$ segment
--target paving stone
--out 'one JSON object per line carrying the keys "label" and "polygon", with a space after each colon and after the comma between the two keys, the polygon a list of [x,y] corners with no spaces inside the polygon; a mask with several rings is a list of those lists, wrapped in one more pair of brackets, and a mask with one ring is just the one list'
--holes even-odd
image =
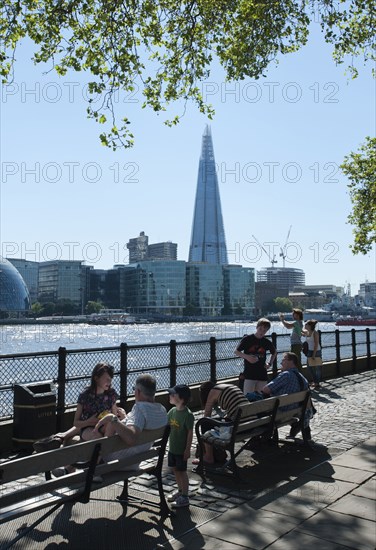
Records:
{"label": "paving stone", "polygon": [[300,532],[299,533],[298,538],[295,530],[287,534],[282,538],[268,546],[268,550],[299,550],[304,548],[311,549],[319,548],[321,550],[349,550],[349,547],[330,541],[326,541],[321,538]]}
{"label": "paving stone", "polygon": [[339,501],[329,506],[329,510],[342,513],[347,515],[369,520],[375,522],[376,520],[376,513],[375,502],[374,500],[352,494],[346,496]]}
{"label": "paving stone", "polygon": [[221,541],[219,548],[226,549],[228,543],[235,542],[241,546],[257,550],[262,549],[293,529],[299,523],[293,518],[286,519],[286,516],[281,516],[265,511],[255,511],[251,509],[246,504],[238,508],[228,511],[221,516],[220,521],[210,522],[202,526],[200,529],[201,534],[215,537]]}
{"label": "paving stone", "polygon": [[352,492],[353,495],[359,496],[371,499],[376,500],[376,478],[372,478],[363,484]]}
{"label": "paving stone", "polygon": [[227,500],[229,502],[235,505],[239,505],[244,503],[245,501],[246,503],[246,499],[238,498],[239,497],[234,497],[230,496]]}
{"label": "paving stone", "polygon": [[[362,483],[367,480],[371,478],[372,474],[371,472],[349,467],[345,467],[341,465],[336,464],[334,460],[329,463],[324,464],[320,466],[313,468],[310,473],[315,476],[326,478],[335,479],[346,481],[353,483]],[[353,461],[352,464],[356,466],[356,462]],[[341,461],[345,461],[344,457]]]}
{"label": "paving stone", "polygon": [[350,468],[354,467],[370,472],[375,472],[375,465],[376,465],[374,453],[370,454],[363,453],[362,455],[356,454],[352,454],[349,452],[335,458],[332,462],[333,466],[337,465],[344,466]]}
{"label": "paving stone", "polygon": [[305,533],[336,544],[339,543],[349,548],[356,550],[373,550],[375,546],[375,523],[365,519],[357,518],[329,510],[323,510],[303,523],[297,530],[296,536],[296,540],[299,540],[300,533]]}

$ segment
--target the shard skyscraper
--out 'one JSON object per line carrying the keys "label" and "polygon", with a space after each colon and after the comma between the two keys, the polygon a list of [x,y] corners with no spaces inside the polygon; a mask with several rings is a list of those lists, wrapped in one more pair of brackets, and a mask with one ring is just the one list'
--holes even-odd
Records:
{"label": "the shard skyscraper", "polygon": [[201,154],[199,164],[197,186],[189,255],[189,262],[203,262],[211,264],[219,264],[223,265],[228,263],[225,237],[218,183],[211,132],[209,126],[207,125],[203,134]]}

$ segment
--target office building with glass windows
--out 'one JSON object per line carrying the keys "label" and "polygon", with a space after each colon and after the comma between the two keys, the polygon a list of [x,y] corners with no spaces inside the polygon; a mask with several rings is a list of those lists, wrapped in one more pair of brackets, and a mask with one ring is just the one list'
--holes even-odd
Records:
{"label": "office building with glass windows", "polygon": [[257,281],[275,285],[281,291],[293,291],[294,287],[303,286],[305,285],[305,274],[302,269],[290,268],[282,268],[268,267],[262,269],[257,272]]}
{"label": "office building with glass windows", "polygon": [[28,289],[22,277],[16,268],[7,260],[0,256],[0,314],[5,315],[27,312],[30,308],[30,297]]}
{"label": "office building with glass windows", "polygon": [[223,265],[228,263],[224,228],[218,183],[211,132],[207,124],[202,139],[202,145],[198,173],[196,194],[189,255],[189,262],[202,262]]}
{"label": "office building with glass windows", "polygon": [[183,261],[153,260],[155,261],[143,261],[121,267],[124,277],[124,306],[129,312],[141,314],[156,314],[168,316],[182,316],[186,303],[186,271],[185,267],[186,263]]}
{"label": "office building with glass windows", "polygon": [[39,266],[39,293],[38,300],[42,303],[52,302],[56,303],[60,300],[68,300],[80,307],[81,311],[83,310],[89,293],[89,277],[90,267],[82,265],[82,261],[74,261],[57,260],[51,261],[41,262]]}
{"label": "office building with glass windows", "polygon": [[223,270],[220,264],[215,265],[207,263],[186,263],[186,278],[187,282],[186,287],[186,315],[212,317],[221,315],[224,305],[224,287]]}
{"label": "office building with glass windows", "polygon": [[224,293],[224,308],[223,313],[226,315],[249,315],[253,313],[255,302],[255,270],[252,268],[248,268],[236,265],[228,265],[223,267]]}

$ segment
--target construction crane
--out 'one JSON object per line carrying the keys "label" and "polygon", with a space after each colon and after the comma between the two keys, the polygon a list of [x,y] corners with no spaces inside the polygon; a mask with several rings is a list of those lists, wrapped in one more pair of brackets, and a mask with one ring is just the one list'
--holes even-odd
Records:
{"label": "construction crane", "polygon": [[279,256],[282,257],[283,261],[283,269],[285,266],[285,260],[287,255],[286,252],[286,248],[289,238],[292,227],[292,225],[290,225],[287,235],[285,243],[283,247],[284,248],[280,248],[280,252]]}
{"label": "construction crane", "polygon": [[253,234],[252,236],[255,241],[265,253],[266,254],[268,258],[271,263],[271,267],[273,267],[277,262],[275,253],[272,259],[270,255],[257,239]]}

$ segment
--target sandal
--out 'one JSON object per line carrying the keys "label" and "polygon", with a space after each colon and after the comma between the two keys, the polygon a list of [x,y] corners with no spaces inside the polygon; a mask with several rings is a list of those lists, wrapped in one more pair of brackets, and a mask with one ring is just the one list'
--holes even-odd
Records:
{"label": "sandal", "polygon": [[34,450],[38,453],[47,451],[59,448],[64,440],[61,437],[54,435],[48,437],[34,442],[33,445]]}

